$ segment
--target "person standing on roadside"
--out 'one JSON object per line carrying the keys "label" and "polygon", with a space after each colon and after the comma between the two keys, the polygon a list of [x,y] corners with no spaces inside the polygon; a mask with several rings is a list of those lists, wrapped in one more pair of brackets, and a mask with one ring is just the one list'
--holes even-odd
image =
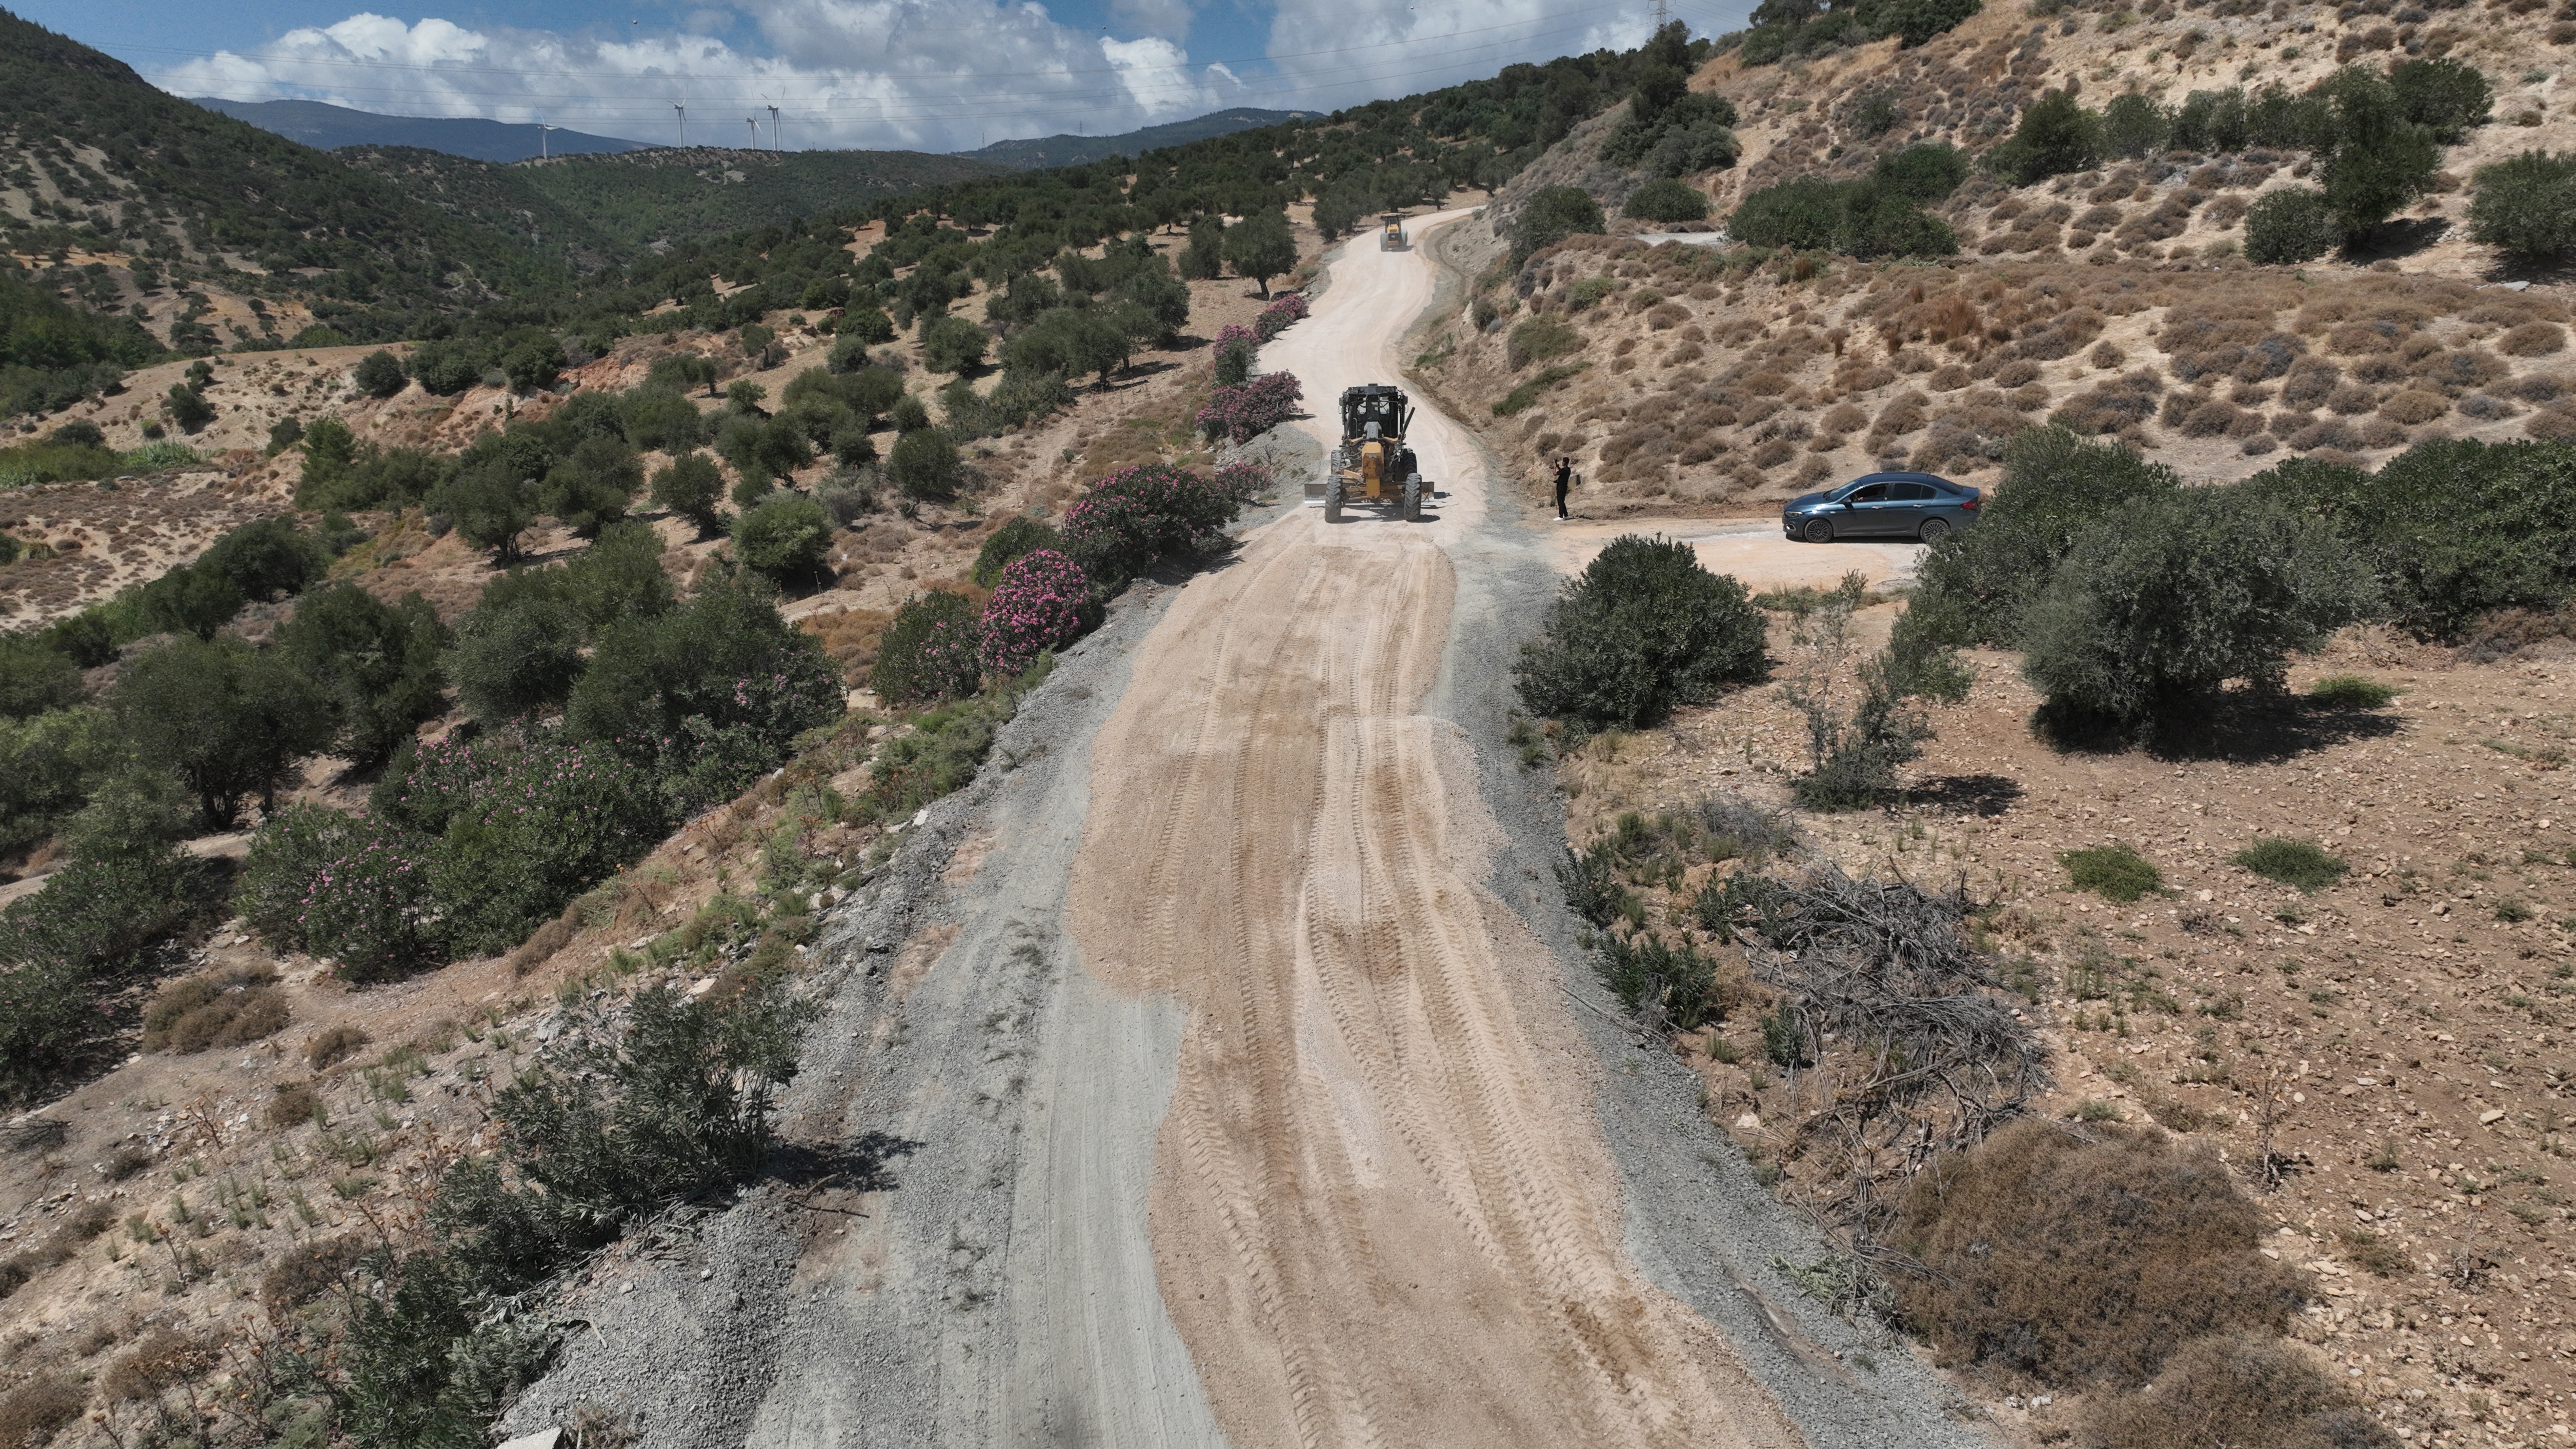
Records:
{"label": "person standing on roadside", "polygon": [[1557,521],[1568,521],[1567,500],[1569,490],[1572,485],[1572,465],[1570,456],[1560,456],[1556,463],[1554,473],[1554,498]]}

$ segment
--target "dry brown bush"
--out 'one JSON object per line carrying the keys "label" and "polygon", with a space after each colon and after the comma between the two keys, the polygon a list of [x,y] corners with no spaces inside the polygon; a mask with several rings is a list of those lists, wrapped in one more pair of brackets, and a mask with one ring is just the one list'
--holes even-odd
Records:
{"label": "dry brown bush", "polygon": [[2053,1385],[2138,1384],[2150,1381],[2182,1342],[2216,1332],[2280,1329],[2305,1296],[2306,1282],[2295,1270],[2258,1254],[2260,1216],[2211,1151],[2183,1146],[2156,1129],[2102,1129],[2090,1139],[2035,1119],[2010,1127],[1971,1151],[1934,1160],[1908,1190],[1893,1239],[1931,1272],[1901,1276],[1896,1291],[1907,1318],[1947,1363],[2008,1369]]}
{"label": "dry brown bush", "polygon": [[2103,383],[2071,398],[2052,415],[2051,420],[2079,433],[2094,434],[2116,433],[2154,417],[2164,384],[2142,368]]}
{"label": "dry brown bush", "polygon": [[1751,454],[1752,461],[1758,467],[1766,469],[1775,468],[1789,461],[1796,453],[1796,445],[1786,438],[1773,438],[1759,445]]}
{"label": "dry brown bush", "polygon": [[79,1417],[87,1397],[67,1380],[47,1373],[24,1383],[0,1399],[0,1449],[32,1449],[49,1441],[58,1431]]}
{"label": "dry brown bush", "polygon": [[2534,439],[2567,442],[2576,440],[2576,408],[2561,404],[2536,412],[2525,424],[2526,435]]}
{"label": "dry brown bush", "polygon": [[2571,390],[2567,380],[2554,374],[2536,373],[2517,378],[2508,388],[2498,389],[2526,402],[2545,403],[2555,400]]}
{"label": "dry brown bush", "polygon": [[213,1365],[217,1356],[212,1345],[157,1325],[111,1367],[102,1380],[101,1390],[111,1402],[152,1398],[163,1390],[200,1375]]}
{"label": "dry brown bush", "polygon": [[260,1297],[273,1311],[300,1305],[336,1285],[364,1257],[370,1246],[362,1235],[352,1234],[328,1240],[300,1242],[284,1253],[262,1278]]}
{"label": "dry brown bush", "polygon": [[1868,416],[1861,408],[1844,401],[1826,412],[1816,422],[1821,432],[1831,434],[1845,434],[1861,430],[1868,423]]}
{"label": "dry brown bush", "polygon": [[[2342,452],[2360,451],[2368,446],[2357,429],[2340,418],[2328,418],[2299,428],[2282,439],[2293,449],[2304,451],[2330,449]],[[2279,436],[2276,426],[2274,435]]]}
{"label": "dry brown bush", "polygon": [[2025,359],[2015,359],[1996,369],[1992,376],[1993,381],[1999,386],[2007,389],[2016,388],[2037,380],[2041,374],[2041,370],[2036,363]]}
{"label": "dry brown bush", "polygon": [[2277,1338],[2253,1334],[2224,1334],[2197,1339],[2171,1355],[2162,1377],[2146,1392],[2096,1394],[2086,1405],[2082,1421],[2083,1443],[2090,1449],[2392,1449],[2400,1442],[2301,1350]]}
{"label": "dry brown bush", "polygon": [[2126,353],[2114,344],[2106,341],[2095,345],[2087,359],[2095,369],[2110,370],[2120,368],[2127,359]]}
{"label": "dry brown bush", "polygon": [[1881,409],[1872,426],[1872,435],[1880,437],[1900,436],[1919,430],[1928,420],[1928,400],[1920,393],[1906,393],[1892,400]]}
{"label": "dry brown bush", "polygon": [[528,939],[510,953],[508,963],[514,976],[525,976],[549,960],[573,940],[581,928],[579,909],[575,906],[537,928]]}
{"label": "dry brown bush", "polygon": [[2340,368],[2324,359],[2310,358],[2293,367],[2283,385],[2280,396],[2283,404],[2306,409],[2321,404],[2335,391],[2341,380]]}
{"label": "dry brown bush", "polygon": [[2513,375],[2510,365],[2484,348],[2465,348],[2427,358],[2412,370],[2422,380],[2453,395],[2496,385]]}
{"label": "dry brown bush", "polygon": [[2220,230],[2227,230],[2235,227],[2250,207],[2250,203],[2243,193],[2230,191],[2216,197],[2203,208],[2201,213],[2204,219]]}
{"label": "dry brown bush", "polygon": [[1936,370],[1926,379],[1926,386],[1937,392],[1955,391],[1968,385],[1971,380],[1968,368],[1956,363],[1950,363]]}
{"label": "dry brown bush", "polygon": [[309,1066],[317,1072],[349,1057],[371,1039],[362,1028],[345,1024],[325,1029],[307,1043],[306,1055]]}
{"label": "dry brown bush", "polygon": [[2394,321],[2382,320],[2348,322],[2333,327],[2328,334],[2327,347],[2333,354],[2349,356],[2394,351],[2405,330]]}
{"label": "dry brown bush", "polygon": [[1668,330],[1688,320],[1691,314],[1685,309],[1668,301],[1653,307],[1647,314],[1648,325],[1655,330]]}
{"label": "dry brown bush", "polygon": [[2507,356],[2527,357],[2553,355],[2565,347],[2565,330],[2552,322],[2529,322],[2509,329],[2499,340],[2496,346]]}
{"label": "dry brown bush", "polygon": [[2450,402],[2438,394],[2419,390],[2408,390],[2396,393],[2381,402],[2378,414],[2394,423],[2407,426],[2415,426],[2432,421],[2450,411]]}
{"label": "dry brown bush", "polygon": [[2359,416],[2373,411],[2378,405],[2378,394],[2370,387],[2348,382],[2336,388],[2325,400],[2325,406],[2331,411],[2342,416]]}
{"label": "dry brown bush", "polygon": [[2361,357],[2351,368],[2351,375],[2359,381],[2380,385],[2398,382],[2412,375],[2410,370],[2398,357],[2388,354],[2375,354]]}
{"label": "dry brown bush", "polygon": [[148,1050],[166,1050],[181,1054],[257,1041],[284,1028],[290,1016],[286,997],[273,985],[279,978],[267,968],[219,968],[191,975],[164,986],[145,1009],[142,1045]]}
{"label": "dry brown bush", "polygon": [[323,1099],[305,1082],[278,1083],[266,1114],[270,1126],[281,1128],[290,1128],[312,1120]]}

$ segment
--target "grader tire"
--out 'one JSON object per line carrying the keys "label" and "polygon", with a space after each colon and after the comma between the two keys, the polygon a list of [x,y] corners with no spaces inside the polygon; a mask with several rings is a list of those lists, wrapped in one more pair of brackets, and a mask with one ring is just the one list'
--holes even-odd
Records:
{"label": "grader tire", "polygon": [[1327,523],[1339,523],[1342,514],[1345,480],[1336,476],[1327,480],[1324,501],[1324,518]]}
{"label": "grader tire", "polygon": [[1421,502],[1424,486],[1419,474],[1407,476],[1402,497],[1402,518],[1408,523],[1421,521]]}

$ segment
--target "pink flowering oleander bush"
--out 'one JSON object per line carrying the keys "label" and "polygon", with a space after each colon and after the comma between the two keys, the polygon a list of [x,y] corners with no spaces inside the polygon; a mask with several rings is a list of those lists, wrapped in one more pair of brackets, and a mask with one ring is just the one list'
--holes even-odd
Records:
{"label": "pink flowering oleander bush", "polygon": [[447,960],[441,914],[432,890],[430,864],[441,841],[390,821],[305,805],[290,806],[261,829],[249,850],[235,904],[258,932],[277,945],[339,960],[342,976],[361,981],[381,979]]}
{"label": "pink flowering oleander bush", "polygon": [[1220,464],[1215,470],[1213,481],[1218,491],[1239,503],[1248,502],[1270,491],[1274,484],[1272,472],[1266,465],[1247,461]]}
{"label": "pink flowering oleander bush", "polygon": [[1225,546],[1224,527],[1235,519],[1239,505],[1212,481],[1174,465],[1156,462],[1133,465],[1105,476],[1066,511],[1061,527],[1068,551],[1104,593],[1112,593],[1161,559],[1201,557]]}
{"label": "pink flowering oleander bush", "polygon": [[935,591],[904,601],[883,635],[869,685],[889,702],[906,703],[963,698],[976,694],[982,682],[983,625],[974,604],[960,595]]}
{"label": "pink flowering oleander bush", "polygon": [[1287,327],[1309,316],[1309,303],[1303,295],[1296,293],[1284,293],[1256,317],[1253,329],[1259,341],[1267,343]]}
{"label": "pink flowering oleander bush", "polygon": [[982,611],[982,668],[993,675],[1016,675],[1032,664],[1040,653],[1069,644],[1090,626],[1096,615],[1089,579],[1080,565],[1062,551],[1041,548],[1024,555],[1007,566]]}
{"label": "pink flowering oleander bush", "polygon": [[1240,444],[1296,416],[1303,387],[1292,373],[1278,372],[1257,376],[1236,387],[1219,386],[1214,389],[1211,404],[1197,415],[1196,424],[1210,440]]}
{"label": "pink flowering oleander bush", "polygon": [[1245,383],[1250,377],[1259,340],[1250,328],[1237,324],[1229,324],[1221,328],[1214,345],[1216,384],[1226,387],[1237,387]]}

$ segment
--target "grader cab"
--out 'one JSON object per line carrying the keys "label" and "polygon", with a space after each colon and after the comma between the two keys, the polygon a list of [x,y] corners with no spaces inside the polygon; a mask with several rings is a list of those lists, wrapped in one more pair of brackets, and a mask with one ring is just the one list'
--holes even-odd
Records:
{"label": "grader cab", "polygon": [[1426,486],[1419,473],[1415,453],[1405,444],[1415,413],[1401,389],[1382,383],[1345,388],[1340,400],[1343,442],[1333,451],[1321,489],[1326,522],[1339,522],[1344,506],[1370,506],[1390,510],[1407,522],[1419,521]]}
{"label": "grader cab", "polygon": [[1382,214],[1381,249],[1385,251],[1399,251],[1407,249],[1409,244],[1403,224],[1404,220],[1402,213]]}

